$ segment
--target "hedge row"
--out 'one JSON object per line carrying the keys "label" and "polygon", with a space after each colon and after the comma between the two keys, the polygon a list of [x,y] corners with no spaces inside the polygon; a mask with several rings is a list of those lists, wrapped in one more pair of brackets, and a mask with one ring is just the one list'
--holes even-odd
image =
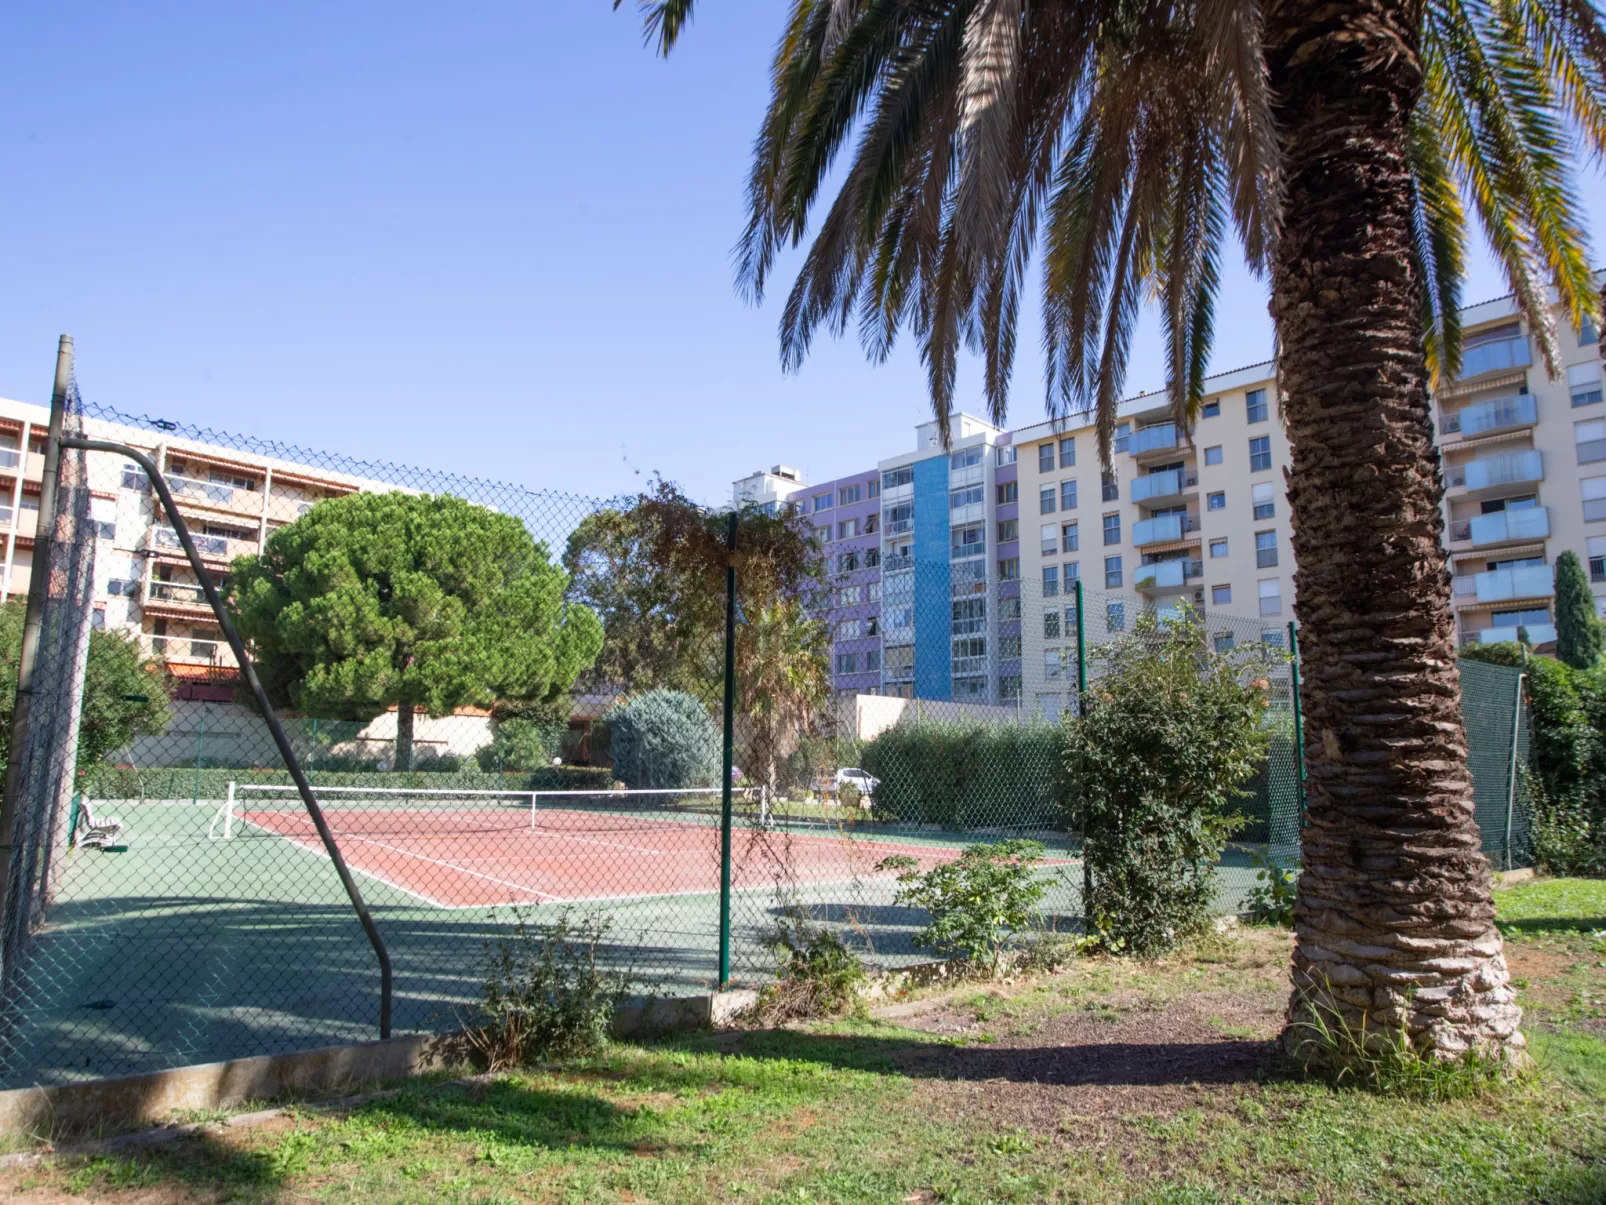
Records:
{"label": "hedge row", "polygon": [[[499,775],[470,768],[451,772],[314,771],[310,778],[314,786],[518,791],[549,790],[601,790],[611,788],[614,778],[608,769],[573,766],[553,766],[531,771],[507,772]],[[100,765],[85,775],[80,788],[91,798],[224,799],[229,781],[257,785],[293,785],[289,773],[281,769],[238,769],[169,767],[137,768]]]}
{"label": "hedge row", "polygon": [[873,813],[876,820],[940,825],[949,829],[1041,828],[1061,826],[1064,785],[1059,728],[1049,724],[1008,725],[918,723],[891,727],[864,746],[861,767],[881,781],[873,796]]}

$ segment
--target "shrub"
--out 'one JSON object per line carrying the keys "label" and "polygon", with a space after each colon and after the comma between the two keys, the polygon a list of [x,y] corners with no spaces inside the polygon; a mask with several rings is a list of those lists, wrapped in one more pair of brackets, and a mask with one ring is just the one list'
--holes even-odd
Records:
{"label": "shrub", "polygon": [[1151,612],[1140,616],[1133,632],[1097,653],[1104,670],[1089,692],[1089,705],[1080,717],[1068,713],[1064,722],[1067,770],[1076,785],[1072,814],[1082,834],[1088,931],[1111,949],[1149,957],[1209,924],[1215,892],[1216,868],[1225,844],[1242,819],[1228,811],[1268,752],[1271,726],[1267,714],[1271,649],[1252,644],[1224,652],[1215,651],[1194,609],[1186,607],[1162,625]]}
{"label": "shrub", "polygon": [[922,873],[913,857],[897,856],[883,860],[876,869],[899,870],[897,901],[927,910],[931,923],[914,938],[916,944],[942,955],[960,958],[992,975],[999,969],[1004,951],[1014,936],[1037,928],[1037,907],[1048,886],[1037,868],[1046,850],[1036,841],[1017,839],[994,844],[968,845],[958,858]]}
{"label": "shrub", "polygon": [[1292,928],[1294,923],[1294,905],[1298,875],[1297,869],[1283,867],[1273,857],[1256,854],[1253,861],[1257,869],[1255,887],[1251,888],[1245,900],[1249,920],[1253,923]]}
{"label": "shrub", "polygon": [[706,709],[694,697],[683,692],[657,689],[611,707],[605,716],[610,735],[610,750],[614,773],[634,789],[670,789],[711,786],[718,782],[722,742]]}
{"label": "shrub", "polygon": [[777,927],[770,939],[777,956],[776,981],[762,989],[750,1015],[759,1024],[779,1024],[790,1020],[838,1016],[846,1012],[863,1010],[859,989],[868,977],[862,962],[835,931],[812,923],[804,913],[795,912]]}
{"label": "shrub", "polygon": [[[565,766],[500,775],[460,768],[454,772],[380,772],[373,770],[335,771],[320,760],[311,776],[313,786],[454,789],[520,791],[569,789],[606,790],[614,783],[612,773],[604,768]],[[193,766],[151,767],[118,767],[102,764],[89,771],[82,788],[93,799],[188,799],[195,795],[207,799],[224,799],[229,781],[262,785],[294,785],[287,771],[281,768],[203,768],[198,774]]]}
{"label": "shrub", "polygon": [[630,975],[600,967],[598,953],[611,926],[605,918],[587,917],[575,922],[567,909],[543,930],[530,930],[521,914],[507,937],[486,944],[487,970],[478,1011],[464,1024],[463,1039],[492,1072],[526,1065],[539,1058],[577,1057],[595,1052],[606,1040],[615,1008],[630,987]]}
{"label": "shrub", "polygon": [[1006,724],[947,723],[918,721],[891,727],[865,745],[859,765],[881,781],[874,794],[873,813],[876,820],[933,824],[952,829],[982,829],[995,826],[1051,828],[1060,818],[1059,778],[1061,737],[1058,728],[1046,723]]}
{"label": "shrub", "polygon": [[779,787],[787,793],[797,793],[815,789],[821,779],[830,776],[837,768],[861,765],[865,743],[856,739],[809,736],[803,738],[781,763],[779,775]]}
{"label": "shrub", "polygon": [[561,751],[566,728],[525,717],[511,717],[498,722],[493,740],[477,750],[473,756],[480,768],[486,772],[531,771],[550,766]]}

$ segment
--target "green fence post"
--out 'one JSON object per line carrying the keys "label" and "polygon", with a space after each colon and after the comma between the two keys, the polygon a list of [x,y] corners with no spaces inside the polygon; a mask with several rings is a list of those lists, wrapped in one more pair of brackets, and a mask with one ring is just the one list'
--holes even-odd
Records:
{"label": "green fence post", "polygon": [[737,538],[738,516],[733,510],[728,519],[723,702],[723,765],[721,815],[719,969],[720,990],[727,988],[730,980],[731,941],[731,875],[733,815],[732,794],[735,675],[734,670],[736,606],[736,572],[735,551]]}
{"label": "green fence post", "polygon": [[311,739],[308,758],[307,774],[309,781],[316,770],[316,761],[318,726],[318,717],[313,717],[311,723]]}
{"label": "green fence post", "polygon": [[[1077,702],[1077,716],[1086,715],[1087,666],[1084,612],[1084,591],[1082,581],[1078,575],[1074,582],[1073,590],[1075,605],[1078,697]],[[1084,934],[1092,934],[1091,904],[1093,896],[1093,886],[1092,873],[1087,854],[1088,836],[1084,819],[1084,830],[1082,834],[1082,899],[1084,918]]]}
{"label": "green fence post", "polygon": [[1306,811],[1306,765],[1303,744],[1302,706],[1296,621],[1290,620],[1287,626],[1289,637],[1294,746],[1296,755],[1300,820],[1300,828],[1304,826]]}
{"label": "green fence post", "polygon": [[1512,852],[1513,822],[1515,797],[1517,784],[1518,750],[1521,727],[1523,686],[1526,673],[1519,673],[1515,685],[1514,710],[1510,740],[1510,750],[1507,781],[1507,793],[1504,835],[1504,846],[1506,870],[1512,870],[1514,866]]}

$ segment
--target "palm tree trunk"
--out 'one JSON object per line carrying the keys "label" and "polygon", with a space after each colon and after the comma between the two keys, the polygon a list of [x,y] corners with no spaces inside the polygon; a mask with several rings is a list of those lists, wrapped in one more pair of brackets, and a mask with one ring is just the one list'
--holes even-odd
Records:
{"label": "palm tree trunk", "polygon": [[1442,478],[1434,441],[1420,314],[1421,288],[1410,257],[1411,182],[1407,160],[1407,118],[1420,93],[1419,5],[1392,0],[1337,0],[1319,8],[1299,0],[1272,0],[1266,10],[1265,39],[1286,184],[1281,240],[1274,259],[1272,307],[1280,342],[1279,374],[1292,453],[1290,488],[1310,799],[1295,913],[1297,938],[1284,1045],[1307,1062],[1345,1062],[1344,1049],[1314,1042],[1313,1020],[1377,1042],[1405,1031],[1424,1055],[1449,1058],[1471,1048],[1517,1053],[1524,1044],[1492,903],[1492,879],[1473,814],[1441,512]]}

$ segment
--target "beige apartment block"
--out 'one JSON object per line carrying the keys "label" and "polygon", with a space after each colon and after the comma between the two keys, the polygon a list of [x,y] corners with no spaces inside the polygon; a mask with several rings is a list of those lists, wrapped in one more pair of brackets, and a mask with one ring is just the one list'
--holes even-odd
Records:
{"label": "beige apartment block", "polygon": [[[1292,611],[1294,570],[1285,484],[1290,449],[1278,413],[1274,367],[1269,361],[1209,378],[1200,417],[1191,432],[1174,426],[1164,394],[1146,394],[1121,403],[1111,474],[1102,472],[1090,415],[1015,431],[1020,497],[1023,703],[1056,715],[1075,683],[1075,630],[1069,583],[1080,577],[1087,592],[1086,633],[1091,644],[1130,624],[1137,609],[1169,609],[1186,599],[1205,614],[1232,618],[1233,640],[1258,621],[1262,639],[1285,642]],[[1461,643],[1515,639],[1520,626],[1537,646],[1554,640],[1554,559],[1569,548],[1586,561],[1599,608],[1606,615],[1606,411],[1597,331],[1576,329],[1556,310],[1562,364],[1554,379],[1543,368],[1535,341],[1509,297],[1469,307],[1462,314],[1466,338],[1462,373],[1435,398],[1446,485],[1446,536],[1455,576],[1454,599]],[[1217,622],[1217,642],[1229,639],[1227,623]]]}

